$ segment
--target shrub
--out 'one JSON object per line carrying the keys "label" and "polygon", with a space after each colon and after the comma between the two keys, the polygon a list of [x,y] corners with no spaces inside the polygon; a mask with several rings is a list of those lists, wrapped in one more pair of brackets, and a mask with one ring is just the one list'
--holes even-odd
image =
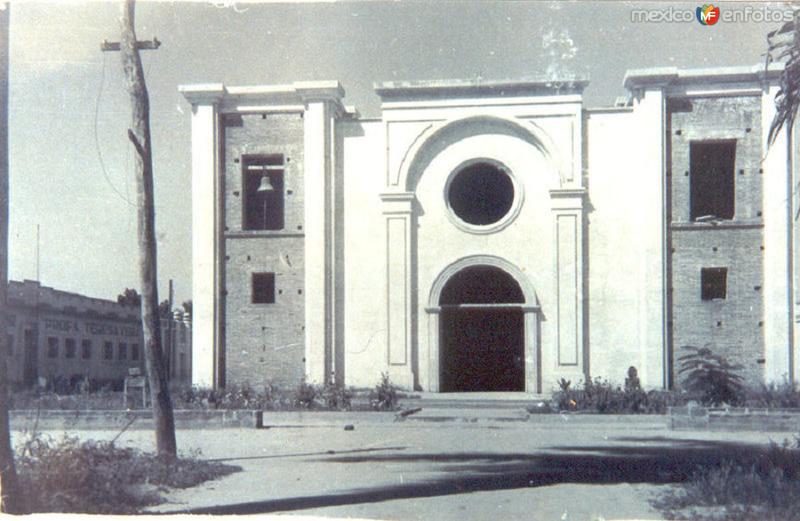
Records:
{"label": "shrub", "polygon": [[123,402],[122,393],[113,392],[106,387],[96,392],[82,392],[78,394],[62,394],[41,390],[24,390],[13,393],[11,400],[11,408],[17,410],[106,410],[121,409]]}
{"label": "shrub", "polygon": [[326,408],[330,410],[349,410],[351,407],[351,402],[353,393],[341,384],[332,382],[325,385],[321,392],[321,396]]}
{"label": "shrub", "polygon": [[760,407],[773,409],[800,408],[800,392],[791,383],[784,381],[783,383],[777,384],[771,383],[768,385],[761,384],[758,388],[748,388],[746,392],[746,404],[753,407]]}
{"label": "shrub", "polygon": [[116,447],[112,442],[81,441],[77,438],[65,436],[59,441],[36,436],[23,443],[18,451],[16,462],[24,504],[31,512],[65,512],[99,514],[135,514],[141,507],[158,503],[162,501],[155,487],[187,488],[208,480],[223,476],[242,469],[221,463],[198,460],[196,453],[188,458],[160,457],[133,449]]}
{"label": "shrub", "polygon": [[399,397],[397,387],[391,383],[388,373],[381,373],[381,380],[370,395],[370,404],[373,409],[378,410],[397,410]]}
{"label": "shrub", "polygon": [[689,392],[698,396],[703,404],[717,406],[722,404],[739,405],[743,400],[743,392],[742,377],[736,372],[743,368],[739,365],[730,364],[724,357],[714,354],[708,347],[682,346],[688,352],[677,359],[680,363],[679,374],[684,376],[683,387]]}
{"label": "shrub", "polygon": [[578,407],[579,392],[575,390],[571,389],[571,382],[562,377],[558,382],[559,387],[559,391],[556,392],[553,398],[559,411],[576,410]]}
{"label": "shrub", "polygon": [[312,384],[308,384],[304,379],[298,386],[295,395],[294,402],[297,407],[305,409],[310,409],[315,407],[317,398],[319,391],[317,387]]}
{"label": "shrub", "polygon": [[629,367],[624,388],[610,383],[600,378],[589,379],[582,383],[581,388],[573,388],[570,381],[562,378],[558,382],[559,390],[554,393],[553,398],[554,408],[563,411],[584,411],[605,414],[634,414],[638,413],[655,414],[664,414],[669,406],[679,405],[685,403],[687,397],[673,391],[654,391],[645,392],[642,388],[638,377],[638,373],[634,367]]}
{"label": "shrub", "polygon": [[279,410],[291,408],[292,401],[286,392],[282,392],[274,386],[269,385],[257,390],[246,383],[241,385],[230,385],[223,389],[216,390],[192,387],[182,389],[175,394],[174,403],[176,409],[218,409]]}
{"label": "shrub", "polygon": [[797,448],[790,448],[787,441],[782,445],[772,444],[768,450],[754,453],[742,453],[737,459],[724,461],[720,465],[700,468],[676,489],[670,489],[654,503],[670,518],[708,520],[745,520],[800,521],[800,510],[796,509],[800,501],[800,454]]}

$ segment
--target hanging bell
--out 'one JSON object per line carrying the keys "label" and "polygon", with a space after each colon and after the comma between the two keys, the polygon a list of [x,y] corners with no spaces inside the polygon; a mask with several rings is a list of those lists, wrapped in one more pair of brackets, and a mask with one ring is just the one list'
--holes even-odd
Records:
{"label": "hanging bell", "polygon": [[260,193],[270,192],[274,191],[274,187],[271,183],[269,176],[264,175],[261,180],[259,187],[257,188],[257,192]]}

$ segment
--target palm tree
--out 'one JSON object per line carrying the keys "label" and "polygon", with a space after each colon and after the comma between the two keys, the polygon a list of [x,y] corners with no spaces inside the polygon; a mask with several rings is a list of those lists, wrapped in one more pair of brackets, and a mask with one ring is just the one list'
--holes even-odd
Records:
{"label": "palm tree", "polygon": [[784,62],[784,68],[780,82],[780,87],[775,99],[776,109],[776,114],[770,126],[768,137],[768,144],[772,145],[783,127],[787,128],[787,138],[790,137],[800,104],[800,6],[793,4],[793,19],[785,23],[778,29],[767,34],[768,49],[766,55],[766,69],[773,62]]}
{"label": "palm tree", "polygon": [[[779,89],[775,98],[776,111],[768,133],[768,147],[772,146],[783,128],[786,130],[786,164],[787,186],[789,187],[787,215],[788,241],[792,246],[788,259],[789,283],[789,303],[790,309],[789,346],[792,351],[796,348],[795,327],[795,309],[793,305],[797,300],[797,285],[795,281],[797,262],[797,245],[792,216],[796,222],[800,216],[800,205],[795,202],[799,187],[795,180],[793,155],[795,145],[793,134],[795,121],[800,103],[800,5],[797,1],[790,3],[792,10],[792,19],[786,22],[778,29],[769,33],[767,37],[768,49],[766,55],[766,70],[772,62],[782,62],[784,66],[780,79]],[[796,373],[790,376],[793,387],[797,379]]]}

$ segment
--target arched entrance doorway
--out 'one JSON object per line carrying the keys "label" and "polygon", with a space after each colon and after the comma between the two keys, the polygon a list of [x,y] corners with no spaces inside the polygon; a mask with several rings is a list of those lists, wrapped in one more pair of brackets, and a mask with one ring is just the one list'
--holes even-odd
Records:
{"label": "arched entrance doorway", "polygon": [[525,325],[523,309],[525,295],[515,279],[499,267],[484,265],[465,267],[450,277],[442,289],[438,303],[440,308],[439,391],[444,392],[478,392],[525,391]]}

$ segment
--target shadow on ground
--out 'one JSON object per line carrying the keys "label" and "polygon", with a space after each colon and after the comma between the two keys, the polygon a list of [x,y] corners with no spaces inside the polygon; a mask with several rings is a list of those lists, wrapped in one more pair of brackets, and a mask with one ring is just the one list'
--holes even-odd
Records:
{"label": "shadow on ground", "polygon": [[763,451],[764,446],[737,443],[687,439],[679,440],[656,437],[642,438],[627,437],[610,439],[608,445],[569,447],[556,446],[535,454],[475,452],[335,455],[305,460],[317,464],[322,473],[326,463],[361,465],[407,464],[419,466],[419,470],[436,472],[437,478],[395,485],[362,488],[311,496],[281,498],[187,510],[186,512],[202,514],[253,514],[379,502],[389,500],[431,497],[482,491],[508,490],[568,483],[581,484],[651,483],[666,484],[685,481],[700,466],[717,465],[724,461],[751,461]]}

